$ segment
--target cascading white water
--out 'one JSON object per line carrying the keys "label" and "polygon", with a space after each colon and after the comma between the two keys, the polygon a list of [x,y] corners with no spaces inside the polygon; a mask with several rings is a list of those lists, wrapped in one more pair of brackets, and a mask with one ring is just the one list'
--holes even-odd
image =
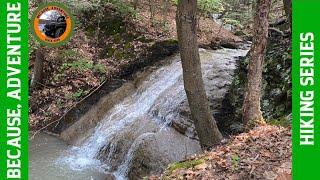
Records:
{"label": "cascading white water", "polygon": [[[129,126],[130,124],[138,118],[145,115],[150,109],[154,103],[161,93],[172,86],[178,79],[181,74],[180,62],[175,61],[175,62],[168,66],[163,67],[159,69],[148,78],[137,90],[132,96],[128,97],[121,103],[117,105],[111,110],[107,113],[104,119],[99,123],[91,137],[89,137],[83,145],[79,147],[74,147],[70,152],[70,156],[64,160],[69,164],[72,168],[80,170],[84,168],[90,168],[90,166],[95,166],[101,164],[96,158],[98,154],[100,149],[108,142],[112,142],[112,138],[118,133]],[[112,149],[110,152],[110,157],[112,154]]]}
{"label": "cascading white water", "polygon": [[[151,73],[147,79],[137,87],[136,92],[126,98],[120,103],[107,112],[104,118],[97,126],[91,136],[86,139],[80,147],[73,147],[62,155],[56,163],[70,166],[72,169],[81,171],[89,168],[99,168],[104,171],[114,172],[118,179],[127,178],[128,168],[132,160],[132,154],[140,138],[161,131],[166,131],[166,127],[171,121],[179,116],[179,112],[175,109],[182,104],[187,99],[183,88],[182,71],[181,63],[178,55],[173,58],[172,63],[158,69]],[[213,82],[212,88],[206,86],[207,93],[214,94],[211,96],[223,96],[226,90],[220,91],[223,87],[231,83],[233,72],[235,68],[236,57],[243,56],[247,53],[247,50],[237,50],[223,49],[215,51],[209,51],[201,49],[200,51],[204,80]],[[214,70],[214,73],[207,73]],[[219,82],[215,85],[215,80]]]}

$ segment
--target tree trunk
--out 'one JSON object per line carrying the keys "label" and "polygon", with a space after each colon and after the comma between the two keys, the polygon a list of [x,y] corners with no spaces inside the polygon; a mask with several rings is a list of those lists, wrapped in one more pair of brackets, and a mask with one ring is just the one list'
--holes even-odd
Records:
{"label": "tree trunk", "polygon": [[42,79],[43,73],[43,66],[44,60],[43,49],[39,47],[36,51],[36,55],[34,67],[34,71],[31,82],[30,87],[33,88],[37,86],[39,82],[40,84]]}
{"label": "tree trunk", "polygon": [[288,21],[290,26],[290,30],[292,27],[292,0],[283,0],[284,8],[286,15]]}
{"label": "tree trunk", "polygon": [[183,72],[184,86],[187,96],[191,112],[192,118],[194,122],[195,126],[202,148],[207,148],[212,146],[217,143],[219,143],[222,138],[222,136],[217,126],[212,114],[206,94],[202,77],[200,60],[198,47],[197,40],[197,18],[196,14],[197,6],[197,0],[178,0],[177,19],[177,31],[179,43]]}
{"label": "tree trunk", "polygon": [[167,19],[168,13],[168,0],[163,0],[163,27],[165,27],[167,23],[167,21],[168,17]]}
{"label": "tree trunk", "polygon": [[248,71],[246,88],[243,105],[243,122],[246,128],[249,129],[256,125],[265,123],[263,119],[262,114],[260,107],[261,92],[262,80],[262,75],[265,51],[266,49],[268,33],[268,25],[269,27],[268,18],[269,12],[271,4],[271,0],[257,0],[256,3],[254,19],[254,34],[252,47],[250,52],[249,69]]}
{"label": "tree trunk", "polygon": [[136,10],[138,5],[138,0],[134,0],[133,4],[134,6],[134,10]]}
{"label": "tree trunk", "polygon": [[149,0],[149,5],[150,15],[151,27],[154,27],[155,24],[154,23],[155,9],[155,1],[153,0]]}

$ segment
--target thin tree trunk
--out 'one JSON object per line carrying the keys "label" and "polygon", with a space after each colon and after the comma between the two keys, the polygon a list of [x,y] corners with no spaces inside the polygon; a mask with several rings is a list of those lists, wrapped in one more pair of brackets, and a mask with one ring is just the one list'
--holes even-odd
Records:
{"label": "thin tree trunk", "polygon": [[292,27],[292,0],[283,0],[284,8],[286,15],[288,21],[290,26],[290,30]]}
{"label": "thin tree trunk", "polygon": [[197,17],[196,13],[197,9],[197,0],[178,0],[177,21],[177,31],[180,49],[181,61],[182,61],[183,73],[184,85],[188,100],[192,116],[195,126],[202,148],[206,148],[210,147],[219,142],[223,138],[217,126],[212,114],[206,94],[202,77],[200,60],[198,47],[197,40]]}
{"label": "thin tree trunk", "polygon": [[43,68],[44,58],[43,49],[39,47],[40,48],[36,49],[36,55],[34,67],[34,71],[31,82],[30,87],[32,88],[36,87],[39,83],[41,83],[42,78],[43,74]]}
{"label": "thin tree trunk", "polygon": [[133,4],[134,6],[134,10],[136,10],[138,5],[138,0],[134,0]]}
{"label": "thin tree trunk", "polygon": [[150,16],[151,26],[154,27],[154,22],[155,10],[155,6],[154,8],[155,4],[155,1],[153,0],[149,0],[149,4]]}
{"label": "thin tree trunk", "polygon": [[163,0],[163,27],[165,27],[167,22],[168,10],[168,0]]}
{"label": "thin tree trunk", "polygon": [[262,75],[265,51],[266,49],[268,33],[268,25],[269,27],[268,18],[269,12],[271,4],[271,0],[257,0],[256,3],[254,19],[254,35],[252,47],[250,52],[249,69],[248,71],[246,88],[243,105],[243,122],[246,128],[248,129],[259,124],[264,124],[264,121],[260,107],[260,103],[262,86]]}

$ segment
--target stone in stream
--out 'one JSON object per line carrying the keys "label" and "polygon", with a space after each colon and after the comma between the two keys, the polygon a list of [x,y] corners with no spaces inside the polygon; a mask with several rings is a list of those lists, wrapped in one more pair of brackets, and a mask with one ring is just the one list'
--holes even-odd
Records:
{"label": "stone in stream", "polygon": [[[190,139],[180,134],[173,129],[171,127],[165,131],[161,131],[156,133],[152,133],[147,135],[142,138],[137,139],[133,147],[131,157],[130,162],[127,174],[129,179],[138,179],[142,177],[146,176],[150,174],[158,174],[164,171],[167,165],[167,164],[185,159],[188,155],[196,153],[201,151],[198,141]],[[179,144],[179,146],[176,145]]]}
{"label": "stone in stream", "polygon": [[116,178],[113,174],[109,173],[108,173],[105,178],[105,180],[116,180]]}

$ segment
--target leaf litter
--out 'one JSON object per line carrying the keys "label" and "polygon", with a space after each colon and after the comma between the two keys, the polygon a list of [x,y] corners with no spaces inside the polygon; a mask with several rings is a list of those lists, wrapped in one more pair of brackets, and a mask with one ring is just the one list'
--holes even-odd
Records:
{"label": "leaf litter", "polygon": [[222,179],[229,180],[267,179],[270,180],[287,180],[291,179],[291,160],[292,156],[291,145],[291,129],[288,128],[267,125],[265,126],[258,127],[248,132],[233,136],[229,139],[224,141],[219,145],[215,147],[210,151],[203,154],[192,156],[183,162],[194,161],[198,159],[203,159],[204,163],[191,167],[180,167],[170,171],[166,170],[161,176],[152,176],[148,178],[152,180],[159,179],[182,179],[189,180],[194,179],[209,180],[213,179],[222,180]]}

